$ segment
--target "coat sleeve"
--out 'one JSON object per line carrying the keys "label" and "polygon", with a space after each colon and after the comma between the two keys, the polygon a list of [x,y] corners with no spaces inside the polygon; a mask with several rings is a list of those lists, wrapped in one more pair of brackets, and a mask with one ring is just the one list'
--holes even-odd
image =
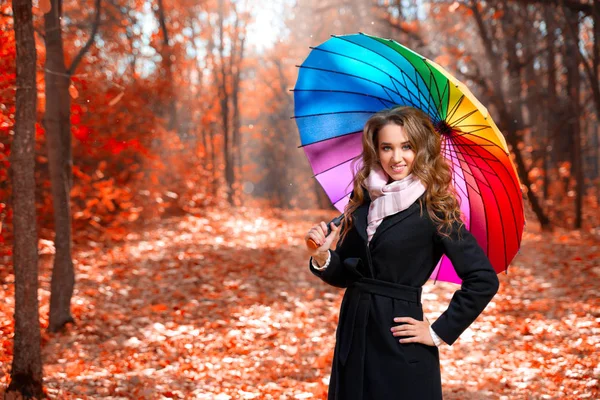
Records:
{"label": "coat sleeve", "polygon": [[480,314],[498,291],[499,285],[498,277],[485,253],[471,233],[466,228],[460,228],[460,237],[458,223],[454,223],[450,237],[445,237],[436,232],[435,240],[442,250],[450,259],[458,275],[462,280],[461,288],[455,292],[447,309],[431,326],[438,336],[448,345],[452,345],[462,333]]}
{"label": "coat sleeve", "polygon": [[335,250],[331,249],[331,258],[329,266],[323,270],[317,270],[314,268],[309,259],[309,267],[312,273],[330,285],[341,288],[345,288],[358,278],[356,270],[352,268],[348,268],[344,263],[347,258],[356,257],[356,253],[357,245],[353,239],[354,233],[351,229],[346,236],[343,241],[338,241],[337,245]]}

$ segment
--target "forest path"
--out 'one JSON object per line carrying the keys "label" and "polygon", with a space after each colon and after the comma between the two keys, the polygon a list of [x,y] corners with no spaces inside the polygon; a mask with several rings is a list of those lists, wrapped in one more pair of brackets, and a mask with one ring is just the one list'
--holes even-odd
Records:
{"label": "forest path", "polygon": [[[240,209],[235,212],[207,211],[205,215],[164,219],[159,226],[149,226],[139,231],[123,232],[117,240],[75,245],[77,281],[72,310],[77,324],[58,334],[43,333],[44,385],[49,396],[58,399],[159,399],[163,398],[222,399],[322,399],[326,394],[338,311],[343,291],[327,286],[309,273],[302,237],[315,221],[332,219],[335,213],[322,211],[264,211]],[[507,274],[500,275],[501,290],[479,318],[452,347],[442,347],[440,352],[445,399],[590,399],[599,397],[600,355],[600,245],[597,239],[574,232],[541,233],[535,224],[527,225],[522,248]],[[4,274],[0,283],[0,296],[7,301],[0,304],[0,388],[7,387],[12,356],[14,276]],[[423,306],[431,322],[445,309],[457,285],[430,282],[424,287]],[[40,255],[40,307],[42,327],[47,327],[51,254]],[[42,253],[52,253],[49,243],[41,242]]]}

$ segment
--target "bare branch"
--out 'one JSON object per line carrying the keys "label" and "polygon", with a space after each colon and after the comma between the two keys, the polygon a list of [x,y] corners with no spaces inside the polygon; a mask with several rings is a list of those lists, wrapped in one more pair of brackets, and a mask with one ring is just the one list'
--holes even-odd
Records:
{"label": "bare branch", "polygon": [[96,0],[95,7],[95,19],[92,27],[92,31],[90,36],[87,42],[74,59],[67,71],[69,75],[74,74],[75,70],[85,54],[89,49],[93,43],[98,30],[100,24],[101,12],[101,0]]}
{"label": "bare branch", "polygon": [[163,3],[162,0],[158,0],[158,11],[159,21],[163,34],[164,46],[168,47],[169,46],[169,42],[168,31],[167,29],[165,16]]}
{"label": "bare branch", "polygon": [[[573,41],[578,44],[577,47],[577,54],[580,62],[583,64],[586,77],[587,77],[590,82],[591,89],[593,94],[594,100],[596,107],[596,112],[598,117],[600,117],[600,89],[598,77],[595,72],[589,64],[579,45],[579,38],[577,34],[570,25],[568,21],[564,24],[567,26],[567,30]],[[568,8],[563,5],[561,8],[566,17],[566,9]],[[560,2],[564,4],[564,0]]]}
{"label": "bare branch", "polygon": [[[574,11],[581,12],[587,16],[592,15],[593,11],[593,5],[588,3],[583,3],[577,0],[563,0],[562,2],[564,6]],[[534,4],[538,4],[549,5],[556,4],[556,1],[540,0],[517,0],[516,3]],[[591,2],[598,1],[594,0]]]}

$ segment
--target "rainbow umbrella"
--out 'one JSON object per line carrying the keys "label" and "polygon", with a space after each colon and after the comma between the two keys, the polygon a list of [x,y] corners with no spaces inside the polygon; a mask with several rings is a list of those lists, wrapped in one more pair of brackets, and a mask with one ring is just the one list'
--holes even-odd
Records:
{"label": "rainbow umbrella", "polygon": [[[354,171],[350,161],[362,151],[361,137],[363,126],[372,114],[383,109],[401,105],[413,106],[420,109],[429,115],[435,128],[442,134],[442,150],[453,170],[453,183],[460,197],[465,224],[486,253],[497,273],[505,271],[519,249],[524,225],[523,201],[518,176],[511,161],[506,141],[486,109],[464,85],[437,64],[392,40],[380,38],[360,33],[333,37],[312,50],[300,68],[294,92],[296,122],[299,130],[301,143],[315,175],[336,208],[342,213],[351,193]],[[449,259],[444,256],[432,274],[432,278],[455,283],[461,282]]]}

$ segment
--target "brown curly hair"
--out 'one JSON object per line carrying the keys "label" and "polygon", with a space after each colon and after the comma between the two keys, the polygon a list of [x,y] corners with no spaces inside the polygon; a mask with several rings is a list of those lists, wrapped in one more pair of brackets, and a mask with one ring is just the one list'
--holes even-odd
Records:
{"label": "brown curly hair", "polygon": [[[448,237],[454,222],[459,223],[459,228],[464,225],[461,219],[460,206],[456,192],[452,184],[452,176],[450,167],[443,156],[441,135],[434,128],[428,115],[418,109],[407,106],[399,106],[379,111],[369,118],[364,127],[362,138],[363,152],[352,161],[354,171],[356,163],[362,159],[363,165],[356,173],[353,180],[353,187],[354,191],[344,211],[343,226],[340,238],[341,242],[353,225],[352,213],[366,201],[363,188],[366,188],[365,181],[374,167],[379,166],[378,153],[378,134],[381,128],[389,124],[395,124],[403,127],[410,144],[416,153],[412,166],[411,173],[419,179],[427,188],[425,195],[425,205],[430,218],[437,226],[438,232],[442,235]],[[421,202],[421,213],[424,206]]]}

